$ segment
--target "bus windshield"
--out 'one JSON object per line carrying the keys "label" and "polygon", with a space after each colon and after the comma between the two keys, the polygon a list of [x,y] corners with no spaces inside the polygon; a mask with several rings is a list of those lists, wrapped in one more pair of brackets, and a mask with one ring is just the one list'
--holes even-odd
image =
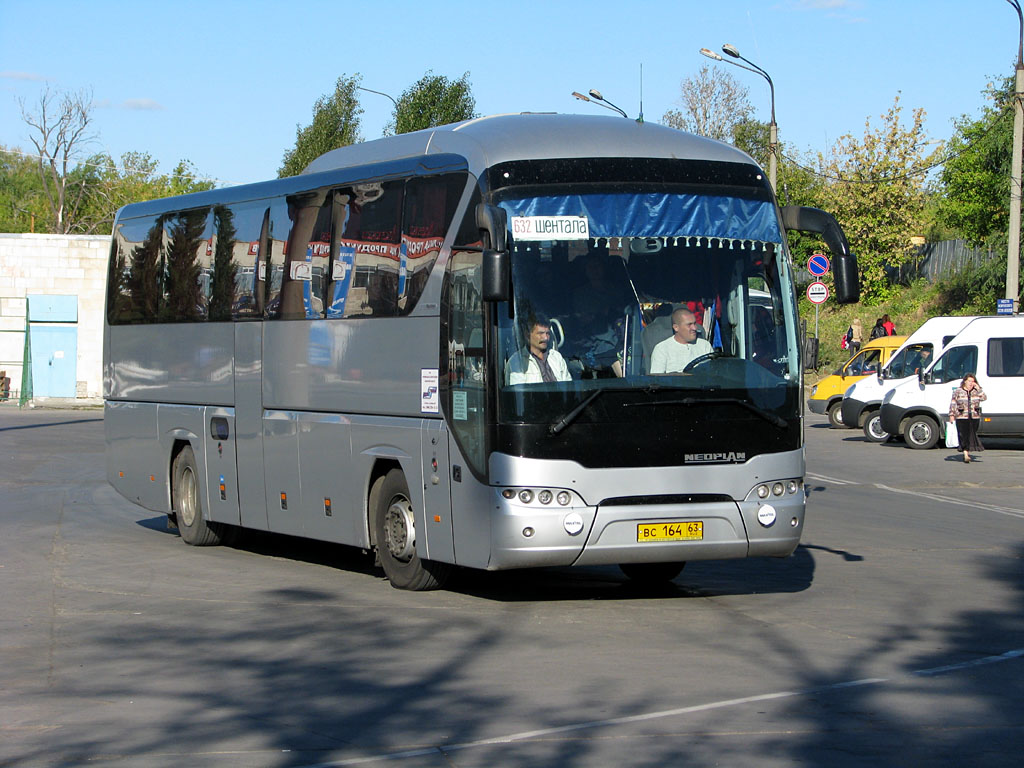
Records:
{"label": "bus windshield", "polygon": [[509,215],[513,294],[511,306],[499,311],[499,421],[523,423],[549,419],[593,390],[617,389],[639,397],[685,397],[695,402],[740,401],[776,418],[793,418],[800,370],[792,283],[774,205],[758,190],[694,189],[694,185],[617,186],[579,194],[522,194],[522,189],[507,190],[497,199]]}

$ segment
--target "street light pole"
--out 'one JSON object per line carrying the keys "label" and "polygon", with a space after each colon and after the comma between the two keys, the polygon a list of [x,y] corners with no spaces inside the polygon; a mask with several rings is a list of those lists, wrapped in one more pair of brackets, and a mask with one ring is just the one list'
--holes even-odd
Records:
{"label": "street light pole", "polygon": [[778,147],[777,124],[775,114],[775,98],[774,85],[772,80],[766,71],[741,55],[736,47],[730,44],[724,44],[721,49],[729,56],[740,59],[751,66],[746,66],[723,58],[718,54],[706,48],[699,49],[701,54],[718,61],[724,62],[758,74],[766,79],[770,88],[770,94],[771,118],[769,128],[769,179],[773,192],[777,190],[777,169]]}
{"label": "street light pole", "polygon": [[1013,309],[1017,310],[1018,302],[1021,217],[1022,179],[1022,145],[1024,145],[1024,17],[1019,0],[1007,0],[1014,8],[1019,18],[1019,44],[1015,70],[1013,139],[1012,145],[1010,210],[1009,223],[1005,298],[1014,300]]}
{"label": "street light pole", "polygon": [[356,89],[364,91],[383,96],[391,100],[397,110],[398,106],[397,102],[393,97],[386,93],[367,88],[360,86],[356,86],[355,85]]}

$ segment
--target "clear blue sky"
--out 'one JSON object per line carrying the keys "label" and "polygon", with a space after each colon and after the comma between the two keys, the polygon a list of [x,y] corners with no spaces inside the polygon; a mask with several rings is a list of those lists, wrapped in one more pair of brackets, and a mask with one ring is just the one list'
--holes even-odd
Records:
{"label": "clear blue sky", "polygon": [[[846,132],[862,137],[867,117],[876,125],[899,91],[905,109],[924,107],[928,134],[936,140],[950,137],[954,117],[979,114],[986,82],[1012,73],[1018,42],[1017,16],[1006,0],[556,0],[489,3],[465,0],[396,0],[269,2],[261,0],[135,1],[0,0],[0,145],[31,149],[17,99],[31,106],[44,88],[93,91],[96,141],[91,149],[118,156],[129,150],[149,152],[168,173],[181,158],[191,160],[202,175],[232,184],[275,177],[285,150],[294,145],[296,124],[308,124],[315,99],[331,91],[338,75],[362,74],[364,86],[397,96],[429,70],[454,79],[468,71],[479,114],[536,111],[602,113],[602,109],[571,98],[571,92],[595,88],[635,117],[639,104],[642,63],[644,119],[658,122],[667,109],[678,106],[680,82],[710,62],[697,51],[730,43],[769,72],[775,83],[780,138],[800,151],[824,151]],[[386,98],[363,92],[363,139],[379,138],[393,106]],[[769,119],[768,84],[758,76],[726,67],[748,90],[759,119]]]}

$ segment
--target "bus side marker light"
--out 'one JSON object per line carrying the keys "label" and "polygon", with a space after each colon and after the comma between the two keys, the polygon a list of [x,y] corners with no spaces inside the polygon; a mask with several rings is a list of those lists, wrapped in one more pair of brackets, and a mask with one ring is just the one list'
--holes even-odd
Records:
{"label": "bus side marker light", "polygon": [[324,497],[324,508],[325,516],[332,517],[332,505],[330,497]]}
{"label": "bus side marker light", "polygon": [[226,492],[225,479],[223,475],[220,475],[219,480],[219,486],[220,496],[221,500],[226,500]]}
{"label": "bus side marker light", "polygon": [[119,471],[119,477],[122,478],[124,477],[124,473],[123,471]]}
{"label": "bus side marker light", "polygon": [[150,480],[151,482],[155,482],[155,477],[154,475],[150,475]]}
{"label": "bus side marker light", "polygon": [[287,496],[286,492],[280,492],[280,505],[282,510],[287,510]]}
{"label": "bus side marker light", "polygon": [[441,521],[441,516],[439,515],[435,515],[434,518],[434,522],[436,523],[440,523]]}

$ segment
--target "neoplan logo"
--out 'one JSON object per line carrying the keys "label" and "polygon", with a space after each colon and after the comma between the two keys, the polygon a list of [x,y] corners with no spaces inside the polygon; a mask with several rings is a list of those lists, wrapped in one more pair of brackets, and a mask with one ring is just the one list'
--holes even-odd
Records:
{"label": "neoplan logo", "polygon": [[684,454],[684,463],[741,463],[746,461],[746,456],[745,452],[717,452],[715,453],[702,453]]}

